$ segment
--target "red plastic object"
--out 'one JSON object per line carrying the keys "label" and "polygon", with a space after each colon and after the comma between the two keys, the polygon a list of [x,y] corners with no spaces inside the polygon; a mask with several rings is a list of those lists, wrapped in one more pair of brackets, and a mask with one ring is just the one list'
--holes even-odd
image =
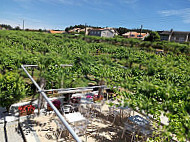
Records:
{"label": "red plastic object", "polygon": [[[60,109],[61,102],[59,101],[61,100],[53,100],[52,102],[57,109]],[[48,110],[52,110],[52,109],[48,103],[47,106]]]}

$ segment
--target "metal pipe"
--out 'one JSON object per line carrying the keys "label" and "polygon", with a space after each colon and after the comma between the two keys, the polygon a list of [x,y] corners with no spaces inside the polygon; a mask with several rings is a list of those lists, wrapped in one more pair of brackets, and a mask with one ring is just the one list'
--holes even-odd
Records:
{"label": "metal pipe", "polygon": [[[65,88],[55,89],[43,90],[44,92],[53,91],[66,91],[78,89],[88,89],[99,88],[103,87],[104,89],[108,86],[102,85],[101,86],[97,86],[85,87],[69,88]],[[74,65],[66,64],[62,64],[59,66],[66,67],[71,67]],[[27,67],[38,67],[38,65],[22,65],[20,66]],[[31,74],[26,74],[29,75]]]}
{"label": "metal pipe", "polygon": [[59,66],[64,67],[72,67],[74,65],[68,64],[62,64]]}
{"label": "metal pipe", "polygon": [[25,72],[31,80],[35,85],[37,88],[40,93],[41,91],[41,94],[45,99],[48,104],[49,102],[49,104],[54,111],[62,122],[67,129],[73,137],[77,142],[81,142],[81,141],[74,131],[71,127],[63,117],[61,114],[53,104],[48,98],[41,88],[40,87],[28,72],[25,68],[26,67],[28,67],[32,65],[26,66],[28,65],[21,65],[21,66]]}
{"label": "metal pipe", "polygon": [[22,65],[25,67],[38,67],[38,65]]}
{"label": "metal pipe", "polygon": [[54,89],[44,90],[44,92],[55,91],[65,91],[76,90],[81,89],[81,93],[83,88],[84,90],[87,89],[99,88],[103,87],[103,88],[107,86],[103,85],[102,86],[98,86],[86,87],[70,88],[66,88]]}
{"label": "metal pipe", "polygon": [[92,89],[87,89],[83,90],[74,90],[62,91],[58,91],[58,94],[64,94],[71,93],[75,93],[86,92],[90,92],[94,90]]}

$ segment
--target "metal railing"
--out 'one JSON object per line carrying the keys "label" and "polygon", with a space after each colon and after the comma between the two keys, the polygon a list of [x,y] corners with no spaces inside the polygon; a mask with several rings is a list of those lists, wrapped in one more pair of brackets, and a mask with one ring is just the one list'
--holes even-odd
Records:
{"label": "metal railing", "polygon": [[45,99],[46,101],[51,107],[54,111],[55,113],[59,118],[69,132],[72,136],[77,142],[81,142],[81,141],[78,136],[74,131],[72,128],[67,122],[59,111],[48,98],[44,92],[45,91],[40,88],[40,87],[28,72],[25,68],[26,67],[37,67],[37,65],[21,65],[22,69],[23,69],[30,79],[34,84],[37,88],[40,93]]}

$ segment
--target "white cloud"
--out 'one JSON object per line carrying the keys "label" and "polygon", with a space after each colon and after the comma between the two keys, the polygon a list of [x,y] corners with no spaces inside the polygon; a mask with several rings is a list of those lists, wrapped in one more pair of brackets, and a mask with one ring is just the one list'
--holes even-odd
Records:
{"label": "white cloud", "polygon": [[0,24],[4,24],[11,25],[13,27],[20,26],[20,23],[18,23],[14,21],[7,19],[2,19],[0,18],[1,23]]}
{"label": "white cloud", "polygon": [[177,16],[182,18],[184,23],[190,23],[190,8],[184,8],[186,9],[172,10],[165,10],[159,11],[159,15],[160,14],[164,16],[168,16],[166,17],[171,16]]}
{"label": "white cloud", "polygon": [[19,4],[22,8],[27,9],[29,9],[31,6],[32,2],[35,2],[31,0],[12,0]]}

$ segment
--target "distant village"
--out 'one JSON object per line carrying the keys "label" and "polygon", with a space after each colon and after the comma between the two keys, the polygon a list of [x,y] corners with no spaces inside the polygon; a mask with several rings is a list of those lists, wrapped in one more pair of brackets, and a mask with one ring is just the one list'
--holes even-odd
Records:
{"label": "distant village", "polygon": [[[73,34],[77,35],[81,34],[85,35],[94,36],[104,37],[111,38],[118,36],[121,36],[125,38],[133,38],[141,40],[143,40],[150,35],[151,30],[138,29],[130,30],[126,28],[117,28],[107,27],[103,28],[99,27],[95,27],[80,25],[76,25],[73,27],[71,26],[66,28],[65,30],[46,30],[38,29],[40,30],[32,29],[23,29],[26,31],[41,31],[50,33],[55,34]],[[163,41],[180,42],[178,43],[189,42],[190,40],[190,32],[186,31],[175,31],[172,29],[168,31],[156,31],[160,36],[160,40]],[[2,24],[1,26],[0,24],[0,30],[9,30],[13,28],[10,25],[6,25]],[[18,30],[22,30],[18,27],[16,27],[13,29]]]}

